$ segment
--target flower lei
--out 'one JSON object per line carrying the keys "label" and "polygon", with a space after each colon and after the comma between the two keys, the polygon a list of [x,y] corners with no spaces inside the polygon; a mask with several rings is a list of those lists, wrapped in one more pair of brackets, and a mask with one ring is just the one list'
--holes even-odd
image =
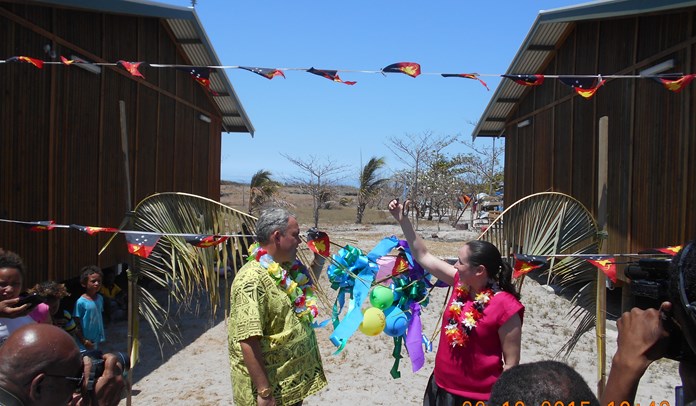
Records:
{"label": "flower lei", "polygon": [[273,260],[272,256],[264,249],[260,247],[256,242],[250,247],[251,253],[246,261],[257,261],[263,268],[267,269],[269,276],[275,281],[276,285],[286,293],[293,304],[295,315],[302,320],[311,323],[318,314],[317,301],[305,266],[298,260],[290,264],[282,264],[285,265],[290,265],[288,270]]}
{"label": "flower lei", "polygon": [[477,323],[483,316],[484,310],[495,293],[494,289],[489,287],[478,293],[470,304],[465,305],[469,298],[469,287],[460,284],[455,287],[455,298],[448,308],[450,315],[448,323],[444,328],[444,332],[450,345],[453,347],[457,346],[466,347],[471,333],[476,327]]}

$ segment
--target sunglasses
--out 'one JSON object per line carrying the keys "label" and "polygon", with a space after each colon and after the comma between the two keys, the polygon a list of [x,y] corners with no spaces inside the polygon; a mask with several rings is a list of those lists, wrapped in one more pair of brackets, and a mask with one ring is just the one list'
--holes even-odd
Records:
{"label": "sunglasses", "polygon": [[46,376],[59,378],[63,378],[69,381],[74,383],[76,391],[80,390],[82,386],[82,384],[84,380],[84,373],[81,373],[80,377],[66,376],[61,375],[45,374]]}

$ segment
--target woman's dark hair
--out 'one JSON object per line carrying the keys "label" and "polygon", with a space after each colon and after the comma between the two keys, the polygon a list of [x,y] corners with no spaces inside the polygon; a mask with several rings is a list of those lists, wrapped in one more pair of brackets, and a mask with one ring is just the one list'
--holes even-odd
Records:
{"label": "woman's dark hair", "polygon": [[469,261],[472,266],[476,266],[483,265],[486,269],[489,278],[497,282],[502,290],[511,294],[518,299],[520,296],[511,281],[512,275],[512,268],[508,262],[503,260],[497,247],[491,243],[483,240],[473,240],[466,243],[469,248]]}

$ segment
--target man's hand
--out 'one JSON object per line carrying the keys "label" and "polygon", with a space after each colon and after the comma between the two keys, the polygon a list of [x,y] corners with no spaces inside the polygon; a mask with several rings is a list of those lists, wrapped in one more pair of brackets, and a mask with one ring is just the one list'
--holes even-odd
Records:
{"label": "man's hand", "polygon": [[7,318],[15,318],[19,317],[24,316],[30,313],[34,306],[28,303],[18,307],[12,307],[19,302],[20,298],[18,296],[17,298],[0,301],[0,317]]}
{"label": "man's hand", "polygon": [[95,380],[93,391],[87,392],[87,382],[92,366],[92,362],[89,357],[83,356],[85,382],[83,382],[82,395],[81,402],[77,403],[80,406],[84,406],[88,405],[95,406],[113,406],[118,405],[122,397],[123,390],[126,386],[123,376],[123,368],[115,354],[103,354],[104,366],[104,371],[100,377]]}
{"label": "man's hand", "polygon": [[613,362],[619,362],[642,375],[651,363],[665,355],[667,348],[669,334],[663,324],[663,317],[671,311],[671,303],[664,301],[660,310],[652,309],[643,310],[635,307],[629,312],[624,313],[617,322],[618,335],[617,344],[617,351]]}

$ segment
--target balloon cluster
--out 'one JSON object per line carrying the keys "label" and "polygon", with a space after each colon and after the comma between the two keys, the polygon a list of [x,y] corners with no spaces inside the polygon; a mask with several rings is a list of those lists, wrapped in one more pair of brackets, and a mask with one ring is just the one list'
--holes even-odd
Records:
{"label": "balloon cluster", "polygon": [[[367,336],[374,336],[383,332],[390,337],[399,337],[405,334],[412,316],[410,309],[412,303],[419,303],[422,308],[428,305],[428,298],[426,284],[420,279],[413,280],[409,271],[409,266],[405,255],[401,251],[397,257],[387,256],[381,258],[377,261],[380,266],[377,275],[382,284],[375,284],[369,292],[369,301],[372,306],[363,311],[363,320],[358,329]],[[391,274],[391,278],[384,275]]]}

